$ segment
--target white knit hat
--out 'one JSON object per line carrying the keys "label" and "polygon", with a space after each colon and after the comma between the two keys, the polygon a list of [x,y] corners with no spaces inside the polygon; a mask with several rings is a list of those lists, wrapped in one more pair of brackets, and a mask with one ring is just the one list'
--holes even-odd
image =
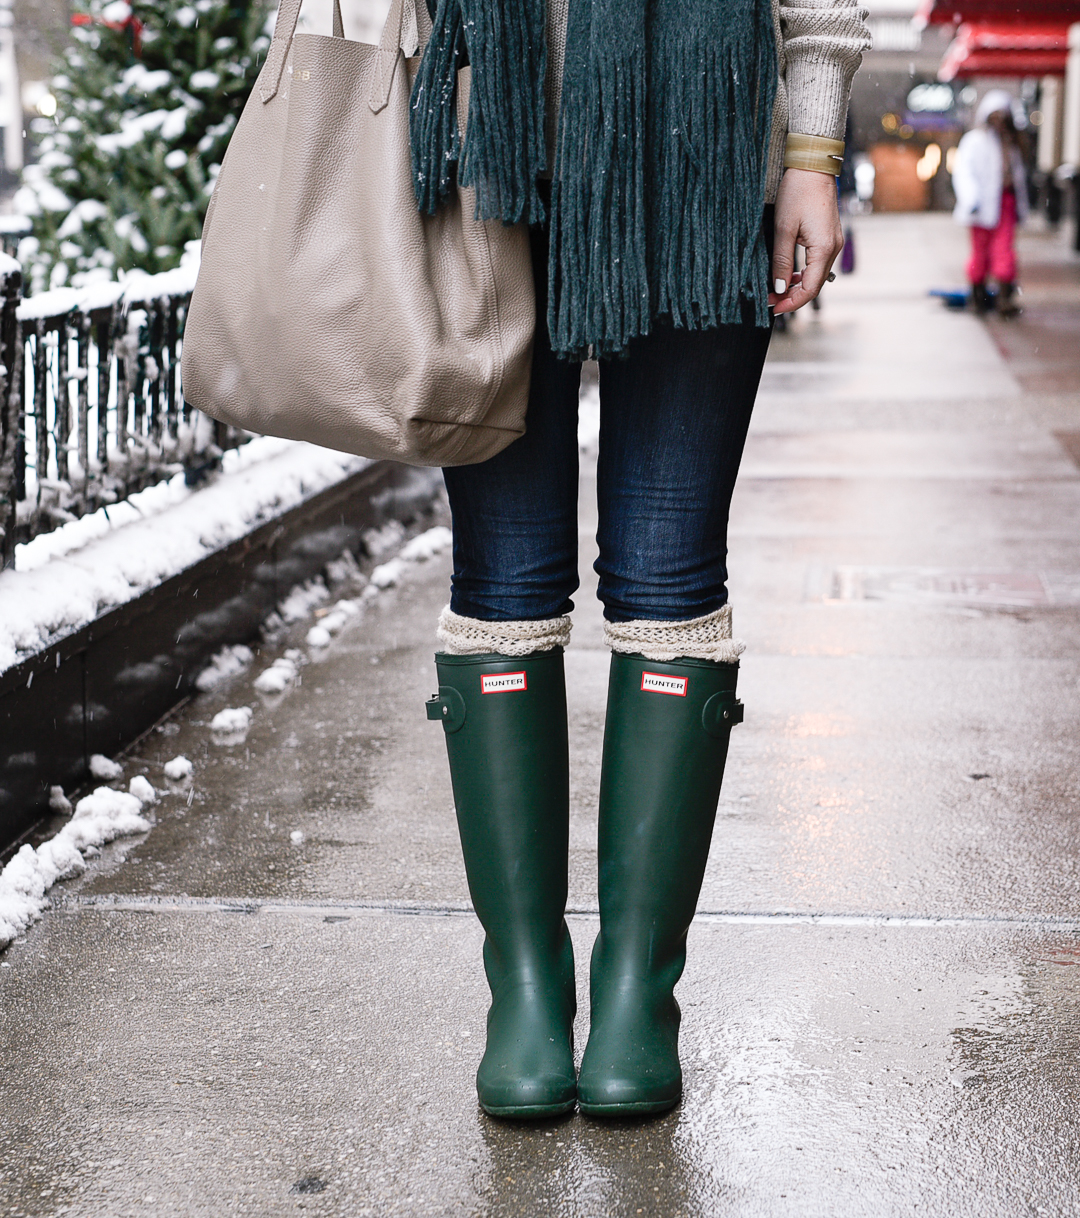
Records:
{"label": "white knit hat", "polygon": [[1005,89],[995,88],[988,91],[980,101],[976,113],[975,120],[977,125],[984,125],[992,113],[1004,112],[1015,118],[1014,111],[1015,100]]}

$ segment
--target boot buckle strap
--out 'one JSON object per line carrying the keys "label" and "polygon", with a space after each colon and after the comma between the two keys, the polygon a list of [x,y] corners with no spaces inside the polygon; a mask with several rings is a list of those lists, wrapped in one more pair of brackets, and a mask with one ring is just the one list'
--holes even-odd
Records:
{"label": "boot buckle strap", "polygon": [[716,693],[706,701],[702,714],[702,725],[708,734],[717,738],[724,738],[734,725],[744,721],[744,707],[740,700],[731,698],[730,694]]}
{"label": "boot buckle strap", "polygon": [[447,686],[439,686],[439,692],[428,699],[425,705],[428,720],[441,721],[447,734],[451,734],[459,730],[464,725],[466,717],[466,708],[464,700],[461,695],[455,688]]}

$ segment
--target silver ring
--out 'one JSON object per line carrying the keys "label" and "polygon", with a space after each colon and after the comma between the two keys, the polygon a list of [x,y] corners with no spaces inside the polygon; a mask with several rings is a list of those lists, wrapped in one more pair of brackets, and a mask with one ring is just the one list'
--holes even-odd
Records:
{"label": "silver ring", "polygon": [[826,282],[830,283],[835,282],[837,277],[835,272],[830,272],[827,277]]}

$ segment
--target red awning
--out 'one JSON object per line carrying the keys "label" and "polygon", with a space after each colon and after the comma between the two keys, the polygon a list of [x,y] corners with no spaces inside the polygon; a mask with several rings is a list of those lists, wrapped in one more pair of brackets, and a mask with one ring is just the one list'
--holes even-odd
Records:
{"label": "red awning", "polygon": [[1080,0],[921,0],[915,19],[917,24],[955,24],[973,21],[988,21],[1024,24],[1051,22],[1080,23]]}
{"label": "red awning", "polygon": [[956,37],[947,50],[938,73],[939,80],[948,81],[958,76],[990,75],[1007,76],[1064,75],[1068,51],[1068,24],[1064,22],[1028,22],[1021,24],[994,22],[966,22],[958,27]]}

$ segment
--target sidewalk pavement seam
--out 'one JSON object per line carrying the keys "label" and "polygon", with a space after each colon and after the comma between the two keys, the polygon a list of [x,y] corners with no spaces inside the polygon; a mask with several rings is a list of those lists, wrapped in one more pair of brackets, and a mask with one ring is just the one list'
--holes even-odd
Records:
{"label": "sidewalk pavement seam", "polygon": [[[58,912],[81,912],[91,910],[115,912],[264,914],[313,917],[337,914],[354,915],[433,917],[475,916],[471,906],[461,905],[376,903],[263,901],[240,898],[189,898],[178,896],[155,898],[130,898],[119,895],[104,894],[66,899],[58,908]],[[1080,934],[1080,918],[994,915],[942,916],[876,913],[860,914],[832,914],[792,911],[753,911],[699,910],[694,921],[746,925],[810,925],[828,927],[903,927],[915,929],[990,929],[1054,931]],[[567,916],[594,919],[600,915],[597,907],[576,906],[567,908]]]}

